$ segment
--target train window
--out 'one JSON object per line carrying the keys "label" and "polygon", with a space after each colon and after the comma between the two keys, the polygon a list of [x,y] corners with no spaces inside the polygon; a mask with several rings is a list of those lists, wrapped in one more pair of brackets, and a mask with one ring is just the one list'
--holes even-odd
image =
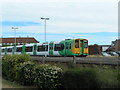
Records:
{"label": "train window", "polygon": [[12,48],[8,48],[7,51],[8,52],[12,52]]}
{"label": "train window", "polygon": [[54,49],[54,51],[62,51],[64,49],[64,45],[62,44],[55,44]]}
{"label": "train window", "polygon": [[71,49],[71,45],[70,43],[69,49]]}
{"label": "train window", "polygon": [[38,46],[37,49],[37,51],[42,51],[42,46]]}
{"label": "train window", "polygon": [[32,52],[33,48],[33,46],[28,46],[30,47],[26,47],[25,50],[27,52]]}
{"label": "train window", "polygon": [[75,40],[75,48],[79,48],[79,40]]}
{"label": "train window", "polygon": [[2,49],[2,53],[3,52],[6,50]]}
{"label": "train window", "polygon": [[38,46],[37,51],[48,51],[48,45],[40,45],[42,46]]}
{"label": "train window", "polygon": [[16,52],[21,52],[22,51],[22,47],[17,47]]}
{"label": "train window", "polygon": [[88,46],[88,42],[86,41],[84,41],[84,48],[87,48]]}
{"label": "train window", "polygon": [[69,49],[69,45],[66,41],[65,45],[66,43],[66,49]]}

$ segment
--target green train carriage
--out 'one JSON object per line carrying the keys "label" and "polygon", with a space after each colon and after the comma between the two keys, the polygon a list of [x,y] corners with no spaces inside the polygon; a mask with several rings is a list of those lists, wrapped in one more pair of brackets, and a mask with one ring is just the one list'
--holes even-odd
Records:
{"label": "green train carriage", "polygon": [[52,56],[87,56],[88,54],[88,40],[86,39],[68,39],[58,42],[50,42],[49,45],[50,49],[49,47],[49,55]]}

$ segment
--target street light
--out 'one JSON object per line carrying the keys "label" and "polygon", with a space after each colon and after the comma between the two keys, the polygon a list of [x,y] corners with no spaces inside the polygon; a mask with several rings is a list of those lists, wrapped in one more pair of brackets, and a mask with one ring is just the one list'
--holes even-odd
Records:
{"label": "street light", "polygon": [[18,27],[12,27],[13,30],[14,28],[15,34],[15,52],[16,50],[16,29],[18,29]]}
{"label": "street light", "polygon": [[[45,44],[46,42],[46,20],[49,20],[49,18],[40,17],[42,18],[40,19],[43,19],[45,24],[45,28],[44,26],[45,32]],[[45,50],[46,52],[46,44],[45,46]],[[45,53],[45,57],[47,57],[46,53]]]}
{"label": "street light", "polygon": [[45,32],[45,43],[46,41],[46,20],[49,20],[49,18],[45,18],[41,17],[41,19],[43,19],[45,24],[45,28],[44,26]]}

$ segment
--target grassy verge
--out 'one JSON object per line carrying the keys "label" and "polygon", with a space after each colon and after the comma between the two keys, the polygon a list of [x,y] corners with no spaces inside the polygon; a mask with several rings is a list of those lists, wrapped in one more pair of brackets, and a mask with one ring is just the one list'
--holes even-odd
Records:
{"label": "grassy verge", "polygon": [[2,78],[2,88],[36,88],[33,86],[25,86],[18,84],[19,83],[9,81]]}

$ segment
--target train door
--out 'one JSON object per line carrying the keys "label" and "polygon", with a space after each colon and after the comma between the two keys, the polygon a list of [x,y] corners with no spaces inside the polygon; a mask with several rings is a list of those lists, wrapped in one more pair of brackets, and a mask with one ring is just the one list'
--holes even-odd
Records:
{"label": "train door", "polygon": [[53,56],[53,42],[50,42],[49,45],[49,55],[52,56]]}
{"label": "train door", "polygon": [[88,53],[88,40],[84,40],[84,54],[87,55]]}
{"label": "train door", "polygon": [[14,48],[16,47],[13,47],[12,50],[12,54],[14,54]]}
{"label": "train door", "polygon": [[37,55],[37,46],[38,45],[34,44],[33,49],[33,55]]}
{"label": "train door", "polygon": [[65,45],[66,46],[65,49],[65,55],[67,56],[71,54],[69,54],[70,52],[69,48],[70,46],[69,42],[66,42]]}
{"label": "train door", "polygon": [[5,55],[7,55],[7,48],[5,48]]}
{"label": "train door", "polygon": [[84,54],[84,41],[82,40],[80,40],[80,50],[81,54]]}

